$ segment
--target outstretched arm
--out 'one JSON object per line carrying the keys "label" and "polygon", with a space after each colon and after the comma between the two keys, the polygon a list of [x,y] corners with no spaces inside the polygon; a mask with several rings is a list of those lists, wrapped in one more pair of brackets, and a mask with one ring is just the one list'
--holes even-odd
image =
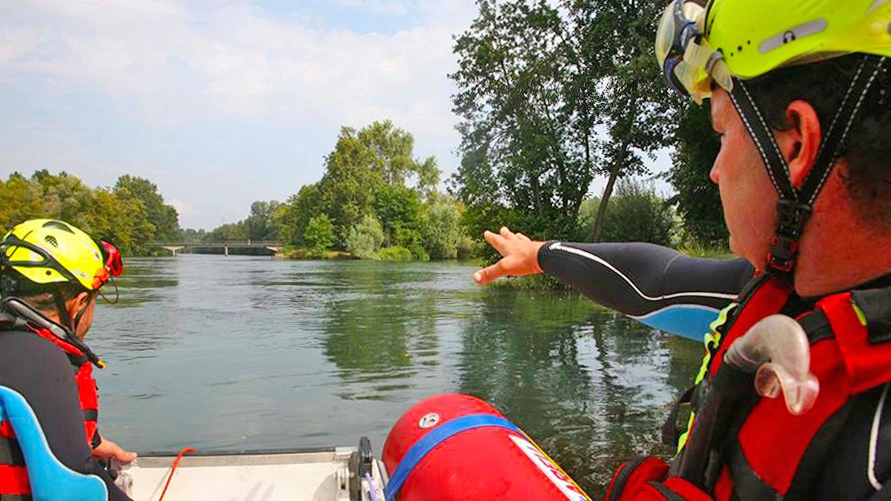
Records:
{"label": "outstretched arm", "polygon": [[731,303],[753,274],[753,267],[743,259],[727,260],[693,258],[664,247],[642,243],[611,243],[585,244],[550,242],[540,247],[538,260],[543,271],[552,275],[596,302],[630,316],[649,326],[671,333],[698,340],[707,332],[708,326],[717,316],[719,311]]}
{"label": "outstretched arm", "polygon": [[753,268],[744,260],[719,260],[688,257],[668,248],[642,243],[614,243],[582,244],[533,241],[521,234],[503,228],[498,235],[487,231],[485,238],[504,257],[498,263],[476,273],[473,278],[481,285],[502,276],[520,276],[544,272],[550,274],[598,303],[628,315],[648,325],[673,334],[700,340],[720,310],[732,302],[753,273]]}

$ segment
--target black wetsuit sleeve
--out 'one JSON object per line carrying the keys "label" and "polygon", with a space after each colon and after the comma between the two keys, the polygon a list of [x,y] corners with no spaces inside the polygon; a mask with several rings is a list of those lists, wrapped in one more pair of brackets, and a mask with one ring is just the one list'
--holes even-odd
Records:
{"label": "black wetsuit sleeve", "polygon": [[110,501],[125,501],[130,500],[113,482],[107,471],[92,456],[85,437],[83,415],[79,402],[74,368],[61,350],[48,341],[28,332],[8,332],[0,332],[0,385],[6,386],[22,394],[34,411],[43,430],[50,448],[58,460],[69,468],[81,473],[97,475],[107,484]]}
{"label": "black wetsuit sleeve", "polygon": [[635,318],[646,324],[671,333],[699,340],[722,308],[730,304],[753,275],[754,269],[747,261],[740,259],[727,260],[696,258],[683,255],[672,249],[646,243],[604,243],[590,244],[549,242],[540,249],[538,259],[542,270],[600,304]]}

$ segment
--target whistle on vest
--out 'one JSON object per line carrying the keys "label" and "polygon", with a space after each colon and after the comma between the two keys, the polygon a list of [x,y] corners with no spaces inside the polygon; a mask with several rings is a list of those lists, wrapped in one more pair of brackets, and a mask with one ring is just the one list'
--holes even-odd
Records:
{"label": "whistle on vest", "polygon": [[810,371],[810,345],[804,330],[798,322],[784,315],[772,315],[761,320],[744,335],[732,343],[724,355],[722,364],[703,394],[702,405],[699,410],[678,469],[680,476],[700,488],[710,492],[713,486],[707,484],[716,477],[713,471],[718,464],[713,450],[721,444],[753,386],[759,395],[769,398],[777,398],[782,394],[789,412],[798,415],[806,413],[814,404],[819,393],[819,382]]}

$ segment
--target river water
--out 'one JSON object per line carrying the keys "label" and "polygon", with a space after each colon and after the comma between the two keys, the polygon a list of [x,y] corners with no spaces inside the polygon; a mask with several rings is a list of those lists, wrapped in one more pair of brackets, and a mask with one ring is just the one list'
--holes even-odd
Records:
{"label": "river water", "polygon": [[189,445],[204,450],[253,450],[357,444],[361,435],[369,436],[378,455],[390,427],[402,413],[421,398],[445,392],[465,392],[489,401],[530,435],[585,488],[600,495],[615,466],[639,454],[669,451],[659,445],[659,429],[673,399],[691,382],[702,349],[698,344],[654,331],[568,292],[547,292],[476,286],[469,278],[475,267],[453,263],[406,263],[343,261],[280,261],[264,258],[182,255],[175,258],[130,259],[119,282],[121,299],[116,306],[100,304],[88,342],[109,364],[97,374],[102,399],[101,426],[104,435],[133,450],[170,452]]}

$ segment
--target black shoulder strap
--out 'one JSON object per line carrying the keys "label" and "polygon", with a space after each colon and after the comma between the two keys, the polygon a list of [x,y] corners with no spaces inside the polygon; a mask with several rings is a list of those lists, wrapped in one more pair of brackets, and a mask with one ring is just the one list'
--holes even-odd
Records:
{"label": "black shoulder strap", "polygon": [[0,311],[0,331],[18,330],[27,328],[27,322],[20,318],[9,313]]}
{"label": "black shoulder strap", "polygon": [[867,322],[867,326],[870,343],[874,344],[883,343],[891,340],[891,288],[886,288],[882,289],[877,289],[857,291],[853,291],[853,297],[856,305],[864,315]]}
{"label": "black shoulder strap", "polygon": [[678,419],[681,406],[691,402],[694,393],[699,386],[692,386],[686,390],[682,396],[672,405],[672,408],[662,427],[661,433],[662,443],[669,446],[677,447],[682,432],[681,427],[678,423]]}

